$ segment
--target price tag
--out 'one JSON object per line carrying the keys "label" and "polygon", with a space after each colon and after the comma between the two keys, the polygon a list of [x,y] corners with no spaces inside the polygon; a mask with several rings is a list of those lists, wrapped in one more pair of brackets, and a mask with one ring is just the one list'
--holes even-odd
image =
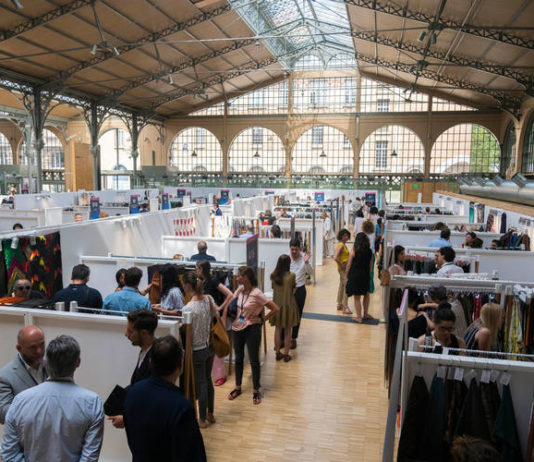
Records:
{"label": "price tag", "polygon": [[483,370],[481,374],[480,382],[482,383],[486,383],[486,384],[490,382],[491,375],[491,371],[487,370]]}
{"label": "price tag", "polygon": [[443,347],[442,354],[444,355],[448,355],[449,353],[449,348],[447,347]]}
{"label": "price tag", "polygon": [[496,381],[499,376],[499,371],[493,370],[491,372],[491,377],[490,381],[492,382],[496,382]]}
{"label": "price tag", "polygon": [[472,379],[476,377],[476,373],[475,370],[471,369],[469,372],[464,375],[464,379],[467,385],[469,385]]}
{"label": "price tag", "polygon": [[509,385],[511,378],[511,374],[507,373],[508,372],[503,372],[501,375],[500,381],[502,385]]}
{"label": "price tag", "polygon": [[455,369],[454,376],[454,380],[461,381],[463,380],[464,374],[464,369],[459,367],[456,367]]}
{"label": "price tag", "polygon": [[437,370],[437,377],[443,379],[446,377],[446,373],[447,369],[445,366],[439,366]]}

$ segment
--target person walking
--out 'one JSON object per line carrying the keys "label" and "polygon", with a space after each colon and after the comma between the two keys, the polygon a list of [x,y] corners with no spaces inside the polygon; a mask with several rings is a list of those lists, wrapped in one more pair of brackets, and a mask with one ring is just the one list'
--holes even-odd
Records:
{"label": "person walking", "polygon": [[[260,391],[260,371],[259,352],[261,341],[261,327],[263,321],[268,321],[280,308],[272,301],[268,300],[261,290],[257,288],[257,280],[252,267],[242,266],[238,268],[237,282],[241,286],[234,295],[234,299],[237,299],[237,315],[232,327],[234,339],[233,343],[235,354],[235,373],[236,387],[228,396],[228,400],[233,400],[242,394],[242,381],[245,343],[246,344],[251,366],[254,390],[253,395],[253,404],[258,405],[263,400]],[[262,321],[264,306],[270,310]]]}
{"label": "person walking", "polygon": [[[270,320],[271,325],[275,326],[275,342],[276,360],[283,360],[288,363],[292,358],[289,354],[291,343],[291,328],[295,326],[298,322],[298,309],[295,297],[296,285],[296,281],[295,274],[290,271],[291,260],[288,254],[284,254],[279,257],[276,267],[271,276],[273,291],[273,301],[280,309]],[[284,328],[284,339],[280,334]],[[282,343],[284,348],[284,353],[281,353]]]}
{"label": "person walking", "polygon": [[348,305],[348,298],[346,294],[346,276],[345,272],[350,253],[346,244],[350,238],[350,233],[347,229],[343,229],[338,232],[337,238],[338,242],[335,248],[334,259],[337,265],[339,277],[339,281],[337,297],[337,310],[339,311],[343,310],[344,314],[353,314]]}
{"label": "person walking", "polygon": [[200,428],[207,428],[207,424],[206,419],[210,423],[215,423],[214,410],[214,389],[211,374],[214,354],[210,346],[210,337],[212,317],[212,313],[210,305],[212,302],[209,297],[204,295],[203,281],[195,272],[187,272],[183,278],[183,286],[186,296],[190,301],[182,309],[183,314],[192,313],[193,335],[192,343],[193,357],[193,363],[196,393],[198,401],[199,420],[198,424]]}
{"label": "person walking", "polygon": [[[373,319],[368,313],[370,294],[369,295],[372,259],[372,254],[368,237],[365,233],[361,232],[356,235],[355,242],[353,247],[347,264],[346,273],[347,280],[346,287],[346,291],[347,297],[354,296],[356,316],[352,320],[360,324],[365,320]],[[363,297],[363,318],[362,315],[362,304],[361,297]]]}

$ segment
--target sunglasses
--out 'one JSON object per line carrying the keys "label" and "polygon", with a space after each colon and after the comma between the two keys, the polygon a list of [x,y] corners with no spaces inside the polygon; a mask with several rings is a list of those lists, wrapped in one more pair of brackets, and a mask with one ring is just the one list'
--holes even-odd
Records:
{"label": "sunglasses", "polygon": [[30,290],[31,288],[31,286],[27,285],[29,286],[21,286],[15,287],[15,290]]}

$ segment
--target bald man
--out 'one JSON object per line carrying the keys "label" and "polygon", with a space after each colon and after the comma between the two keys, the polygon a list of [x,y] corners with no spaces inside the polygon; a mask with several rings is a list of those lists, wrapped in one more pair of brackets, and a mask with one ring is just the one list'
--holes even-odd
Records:
{"label": "bald man", "polygon": [[0,423],[4,424],[7,412],[15,396],[21,392],[45,381],[47,377],[47,373],[44,367],[43,359],[45,351],[45,339],[43,331],[38,326],[27,326],[18,331],[16,348],[18,352],[17,357],[0,371]]}

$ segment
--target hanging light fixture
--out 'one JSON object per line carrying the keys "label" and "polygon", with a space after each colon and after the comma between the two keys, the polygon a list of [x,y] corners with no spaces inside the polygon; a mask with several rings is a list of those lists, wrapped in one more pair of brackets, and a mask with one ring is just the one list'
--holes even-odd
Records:
{"label": "hanging light fixture", "polygon": [[195,149],[194,149],[191,155],[191,157],[198,157],[197,153],[196,153]]}
{"label": "hanging light fixture", "polygon": [[258,151],[256,149],[256,151],[253,156],[255,158],[259,158],[261,157]]}
{"label": "hanging light fixture", "polygon": [[398,155],[395,149],[394,149],[391,154],[392,157],[397,157]]}
{"label": "hanging light fixture", "polygon": [[326,158],[327,156],[324,150],[323,149],[319,157],[322,158]]}

